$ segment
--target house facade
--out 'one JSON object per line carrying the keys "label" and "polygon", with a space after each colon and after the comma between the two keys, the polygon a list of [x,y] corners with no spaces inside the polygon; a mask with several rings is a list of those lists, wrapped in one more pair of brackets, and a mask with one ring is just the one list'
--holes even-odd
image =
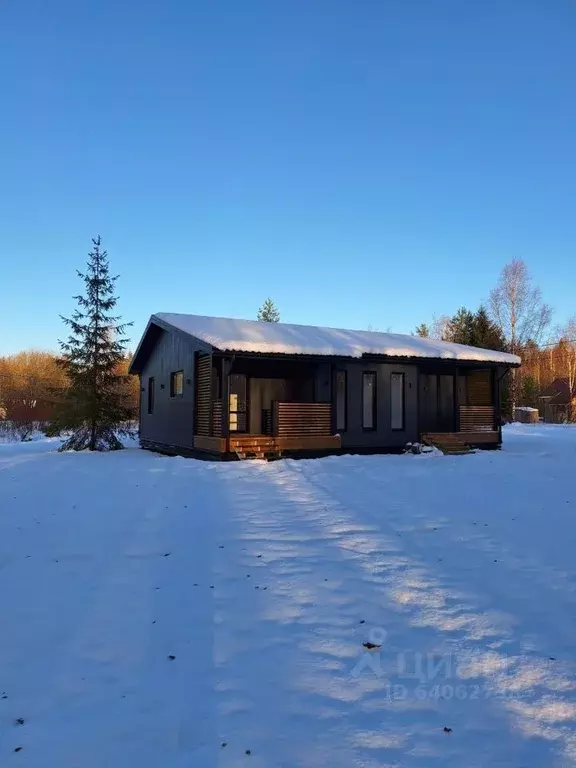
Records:
{"label": "house facade", "polygon": [[141,378],[140,439],[143,447],[166,452],[219,458],[387,451],[402,449],[408,442],[440,443],[449,440],[470,446],[498,447],[501,442],[499,387],[504,375],[521,362],[515,355],[404,335],[161,313],[152,316],[132,361],[131,372]]}

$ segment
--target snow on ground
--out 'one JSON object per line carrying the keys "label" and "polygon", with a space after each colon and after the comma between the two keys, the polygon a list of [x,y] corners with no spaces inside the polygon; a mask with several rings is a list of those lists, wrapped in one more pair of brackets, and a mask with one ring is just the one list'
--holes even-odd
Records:
{"label": "snow on ground", "polygon": [[[574,491],[576,428],[525,426],[507,428],[504,450],[457,457],[415,456],[335,457],[313,461],[214,463],[162,457],[136,449],[105,455],[55,453],[56,440],[0,446],[0,765],[33,768],[212,768],[317,768],[403,768],[576,766],[576,495]],[[368,640],[383,647],[367,652],[362,644]]]}

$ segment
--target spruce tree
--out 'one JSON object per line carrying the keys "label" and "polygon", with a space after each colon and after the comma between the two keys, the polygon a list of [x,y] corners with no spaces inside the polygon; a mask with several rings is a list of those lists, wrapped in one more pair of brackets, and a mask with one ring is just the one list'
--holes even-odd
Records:
{"label": "spruce tree", "polygon": [[269,322],[276,323],[280,321],[280,314],[274,302],[271,298],[267,298],[262,306],[259,310],[257,316],[257,320],[263,322]]}
{"label": "spruce tree", "polygon": [[506,351],[506,343],[502,331],[495,323],[491,321],[485,308],[481,305],[474,316],[472,338],[472,346],[493,350]]}
{"label": "spruce tree", "polygon": [[469,310],[462,306],[457,312],[448,322],[445,334],[443,337],[444,340],[465,345],[473,345],[474,323],[475,315]]}
{"label": "spruce tree", "polygon": [[72,432],[60,450],[115,450],[123,447],[117,435],[128,432],[127,423],[134,415],[130,402],[128,377],[119,373],[124,357],[128,339],[124,337],[125,329],[132,323],[120,323],[121,317],[112,314],[118,299],[114,294],[117,276],[110,276],[107,252],[101,249],[101,238],[94,238],[85,273],[77,272],[85,285],[84,295],[75,296],[78,306],[70,318],[61,317],[70,329],[68,340],[59,342],[62,354],[59,363],[66,373],[69,384],[60,394],[60,403],[52,427],[52,433]]}
{"label": "spruce tree", "polygon": [[416,335],[423,338],[430,338],[430,329],[426,323],[422,323],[416,327],[415,332]]}

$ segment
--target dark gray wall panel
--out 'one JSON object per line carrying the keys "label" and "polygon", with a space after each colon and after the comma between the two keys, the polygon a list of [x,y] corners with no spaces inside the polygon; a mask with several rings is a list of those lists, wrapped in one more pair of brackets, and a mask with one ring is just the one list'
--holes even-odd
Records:
{"label": "dark gray wall panel", "polygon": [[[142,409],[140,423],[140,433],[142,439],[193,449],[194,421],[194,386],[196,346],[193,339],[179,334],[164,331],[161,335],[148,359],[141,376],[141,388],[145,388],[141,395]],[[170,373],[180,370],[184,370],[184,391],[181,397],[170,398]],[[153,414],[147,413],[148,397],[148,377],[155,377],[155,405]]]}
{"label": "dark gray wall panel", "polygon": [[[347,371],[347,430],[341,433],[343,448],[385,448],[402,447],[408,442],[414,442],[419,439],[418,428],[418,367],[411,365],[371,363],[362,361],[336,366]],[[366,430],[362,429],[362,374],[365,370],[376,372],[377,384],[376,407],[376,430]],[[403,373],[405,384],[405,410],[404,429],[397,431],[391,429],[390,373]]]}

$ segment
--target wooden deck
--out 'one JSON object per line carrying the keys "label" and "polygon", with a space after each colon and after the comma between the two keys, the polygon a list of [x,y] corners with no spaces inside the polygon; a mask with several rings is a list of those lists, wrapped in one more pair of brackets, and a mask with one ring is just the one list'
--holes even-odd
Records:
{"label": "wooden deck", "polygon": [[194,446],[196,450],[208,452],[219,455],[232,454],[242,458],[247,457],[265,458],[267,456],[278,456],[285,452],[289,453],[301,451],[308,452],[340,450],[341,446],[340,436],[309,436],[287,437],[262,435],[236,434],[227,438],[209,437],[198,435],[194,436]]}
{"label": "wooden deck", "polygon": [[469,452],[471,446],[479,445],[496,446],[500,445],[501,440],[499,432],[495,430],[489,431],[485,430],[475,431],[469,431],[437,433],[426,433],[422,435],[421,439],[423,443],[437,447],[445,453],[450,454],[457,454]]}
{"label": "wooden deck", "polygon": [[308,451],[312,452],[337,450],[341,449],[341,439],[339,435],[307,436],[290,436],[246,435],[229,436],[229,451],[245,457],[249,455],[262,458],[268,455],[280,455],[284,452]]}

